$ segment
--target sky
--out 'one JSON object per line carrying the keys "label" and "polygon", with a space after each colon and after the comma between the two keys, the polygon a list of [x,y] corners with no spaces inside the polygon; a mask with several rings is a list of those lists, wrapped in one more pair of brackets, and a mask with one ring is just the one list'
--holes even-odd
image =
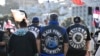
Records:
{"label": "sky", "polygon": [[5,0],[0,0],[0,5],[3,6],[5,5]]}
{"label": "sky", "polygon": [[63,0],[38,0],[39,3],[42,3],[46,1],[52,1],[56,2],[61,1],[65,1]]}

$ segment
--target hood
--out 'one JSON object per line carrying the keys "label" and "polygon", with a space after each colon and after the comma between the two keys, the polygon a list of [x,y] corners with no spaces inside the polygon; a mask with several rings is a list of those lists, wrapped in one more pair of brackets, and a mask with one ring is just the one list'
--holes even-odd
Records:
{"label": "hood", "polygon": [[28,31],[28,29],[26,28],[21,28],[17,30],[14,34],[20,36],[24,36]]}
{"label": "hood", "polygon": [[58,21],[56,20],[51,20],[49,23],[49,25],[59,25]]}

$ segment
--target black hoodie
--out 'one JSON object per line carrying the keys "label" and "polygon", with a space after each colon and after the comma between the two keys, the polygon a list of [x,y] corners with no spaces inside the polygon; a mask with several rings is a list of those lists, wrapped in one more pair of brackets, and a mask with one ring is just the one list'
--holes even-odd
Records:
{"label": "black hoodie", "polygon": [[36,52],[37,54],[36,41],[34,35],[25,28],[20,28],[22,29],[19,29],[13,34],[12,35],[9,42],[8,47],[8,52],[10,55],[11,56],[35,56]]}

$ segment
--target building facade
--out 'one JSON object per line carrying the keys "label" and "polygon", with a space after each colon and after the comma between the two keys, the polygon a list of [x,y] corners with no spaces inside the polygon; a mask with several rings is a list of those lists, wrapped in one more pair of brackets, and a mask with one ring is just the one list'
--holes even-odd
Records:
{"label": "building facade", "polygon": [[74,16],[78,16],[82,18],[85,22],[85,23],[91,32],[94,32],[95,30],[94,26],[93,25],[93,12],[96,8],[97,6],[100,10],[100,6],[97,5],[100,4],[100,3],[97,3],[100,1],[100,0],[98,0],[98,2],[96,3],[91,4],[90,2],[91,5],[87,5],[89,4],[82,6],[73,6],[71,11],[73,12],[71,13],[73,17]]}

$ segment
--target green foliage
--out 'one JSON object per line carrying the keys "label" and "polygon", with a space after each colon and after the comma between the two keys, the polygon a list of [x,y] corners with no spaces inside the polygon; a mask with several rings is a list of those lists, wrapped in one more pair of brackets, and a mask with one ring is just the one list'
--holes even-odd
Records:
{"label": "green foliage", "polygon": [[71,18],[66,18],[61,25],[65,27],[67,27],[71,25],[72,23],[72,18],[70,17]]}
{"label": "green foliage", "polygon": [[[70,18],[66,18],[61,25],[65,27],[67,27],[71,25],[72,23],[73,25],[73,18],[71,16]],[[85,20],[82,20],[82,24],[86,25],[84,21]]]}

